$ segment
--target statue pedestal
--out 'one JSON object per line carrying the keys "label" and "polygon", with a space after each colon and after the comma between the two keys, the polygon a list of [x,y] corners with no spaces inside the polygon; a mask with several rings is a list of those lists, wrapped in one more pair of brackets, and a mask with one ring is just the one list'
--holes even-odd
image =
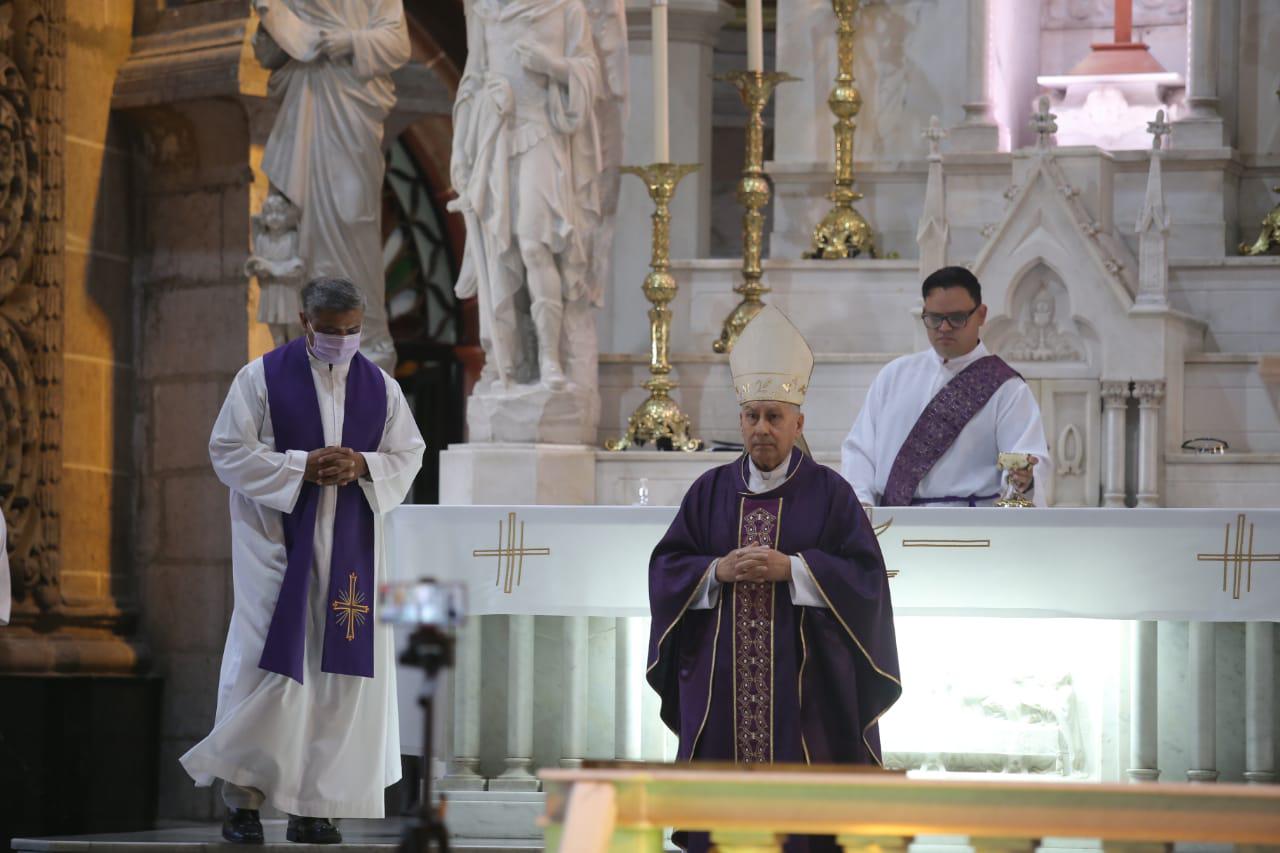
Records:
{"label": "statue pedestal", "polygon": [[477,443],[595,444],[599,414],[599,397],[595,389],[582,387],[551,391],[540,385],[513,385],[503,390],[475,390],[467,402],[467,421],[470,442]]}

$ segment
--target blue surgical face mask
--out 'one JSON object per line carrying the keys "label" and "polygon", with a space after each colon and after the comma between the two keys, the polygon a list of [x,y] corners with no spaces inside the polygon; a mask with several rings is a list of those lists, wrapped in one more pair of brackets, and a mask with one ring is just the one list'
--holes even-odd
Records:
{"label": "blue surgical face mask", "polygon": [[348,364],[359,350],[362,335],[358,332],[347,335],[336,335],[317,332],[312,329],[311,351],[319,359],[332,365]]}

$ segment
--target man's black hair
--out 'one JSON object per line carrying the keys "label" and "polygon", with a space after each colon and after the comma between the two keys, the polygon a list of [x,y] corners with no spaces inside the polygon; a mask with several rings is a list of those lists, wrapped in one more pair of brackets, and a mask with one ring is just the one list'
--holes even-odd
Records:
{"label": "man's black hair", "polygon": [[948,266],[936,270],[925,279],[922,285],[922,298],[927,298],[930,292],[940,288],[961,287],[965,289],[973,299],[975,305],[982,305],[981,285],[978,280],[969,269],[961,266]]}

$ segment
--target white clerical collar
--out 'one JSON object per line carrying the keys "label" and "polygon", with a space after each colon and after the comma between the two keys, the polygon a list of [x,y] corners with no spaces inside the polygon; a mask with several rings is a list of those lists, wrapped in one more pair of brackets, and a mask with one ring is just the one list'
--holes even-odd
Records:
{"label": "white clerical collar", "polygon": [[[756,466],[753,460],[748,456],[748,463],[750,475],[749,487],[755,492],[767,491],[779,485],[786,480],[791,460],[789,453],[788,458],[771,471],[763,471]],[[755,485],[761,485],[761,488],[754,488]]]}
{"label": "white clerical collar", "polygon": [[980,340],[973,350],[964,355],[949,359],[943,357],[931,348],[930,351],[933,355],[937,364],[950,372],[955,372],[963,369],[977,360],[990,354],[984,344]]}

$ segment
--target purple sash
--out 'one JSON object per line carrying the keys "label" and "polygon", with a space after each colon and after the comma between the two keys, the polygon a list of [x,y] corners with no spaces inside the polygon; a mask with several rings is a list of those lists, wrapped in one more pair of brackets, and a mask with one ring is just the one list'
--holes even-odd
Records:
{"label": "purple sash", "polygon": [[909,506],[919,483],[953,444],[963,429],[1006,381],[1021,376],[996,355],[988,355],[975,361],[940,389],[923,411],[899,450],[891,469],[882,500],[884,506]]}
{"label": "purple sash", "polygon": [[[374,520],[372,511],[357,482],[338,489],[322,660],[322,671],[338,674],[373,677]],[[304,481],[293,511],[283,516],[287,565],[258,667],[303,682],[309,582],[314,551],[314,533],[321,486]],[[323,427],[305,338],[299,338],[264,355],[264,369],[277,451],[300,450],[309,452],[325,446]],[[377,451],[386,423],[386,385],[380,370],[359,353],[352,360],[346,382],[342,445],[360,452]]]}

